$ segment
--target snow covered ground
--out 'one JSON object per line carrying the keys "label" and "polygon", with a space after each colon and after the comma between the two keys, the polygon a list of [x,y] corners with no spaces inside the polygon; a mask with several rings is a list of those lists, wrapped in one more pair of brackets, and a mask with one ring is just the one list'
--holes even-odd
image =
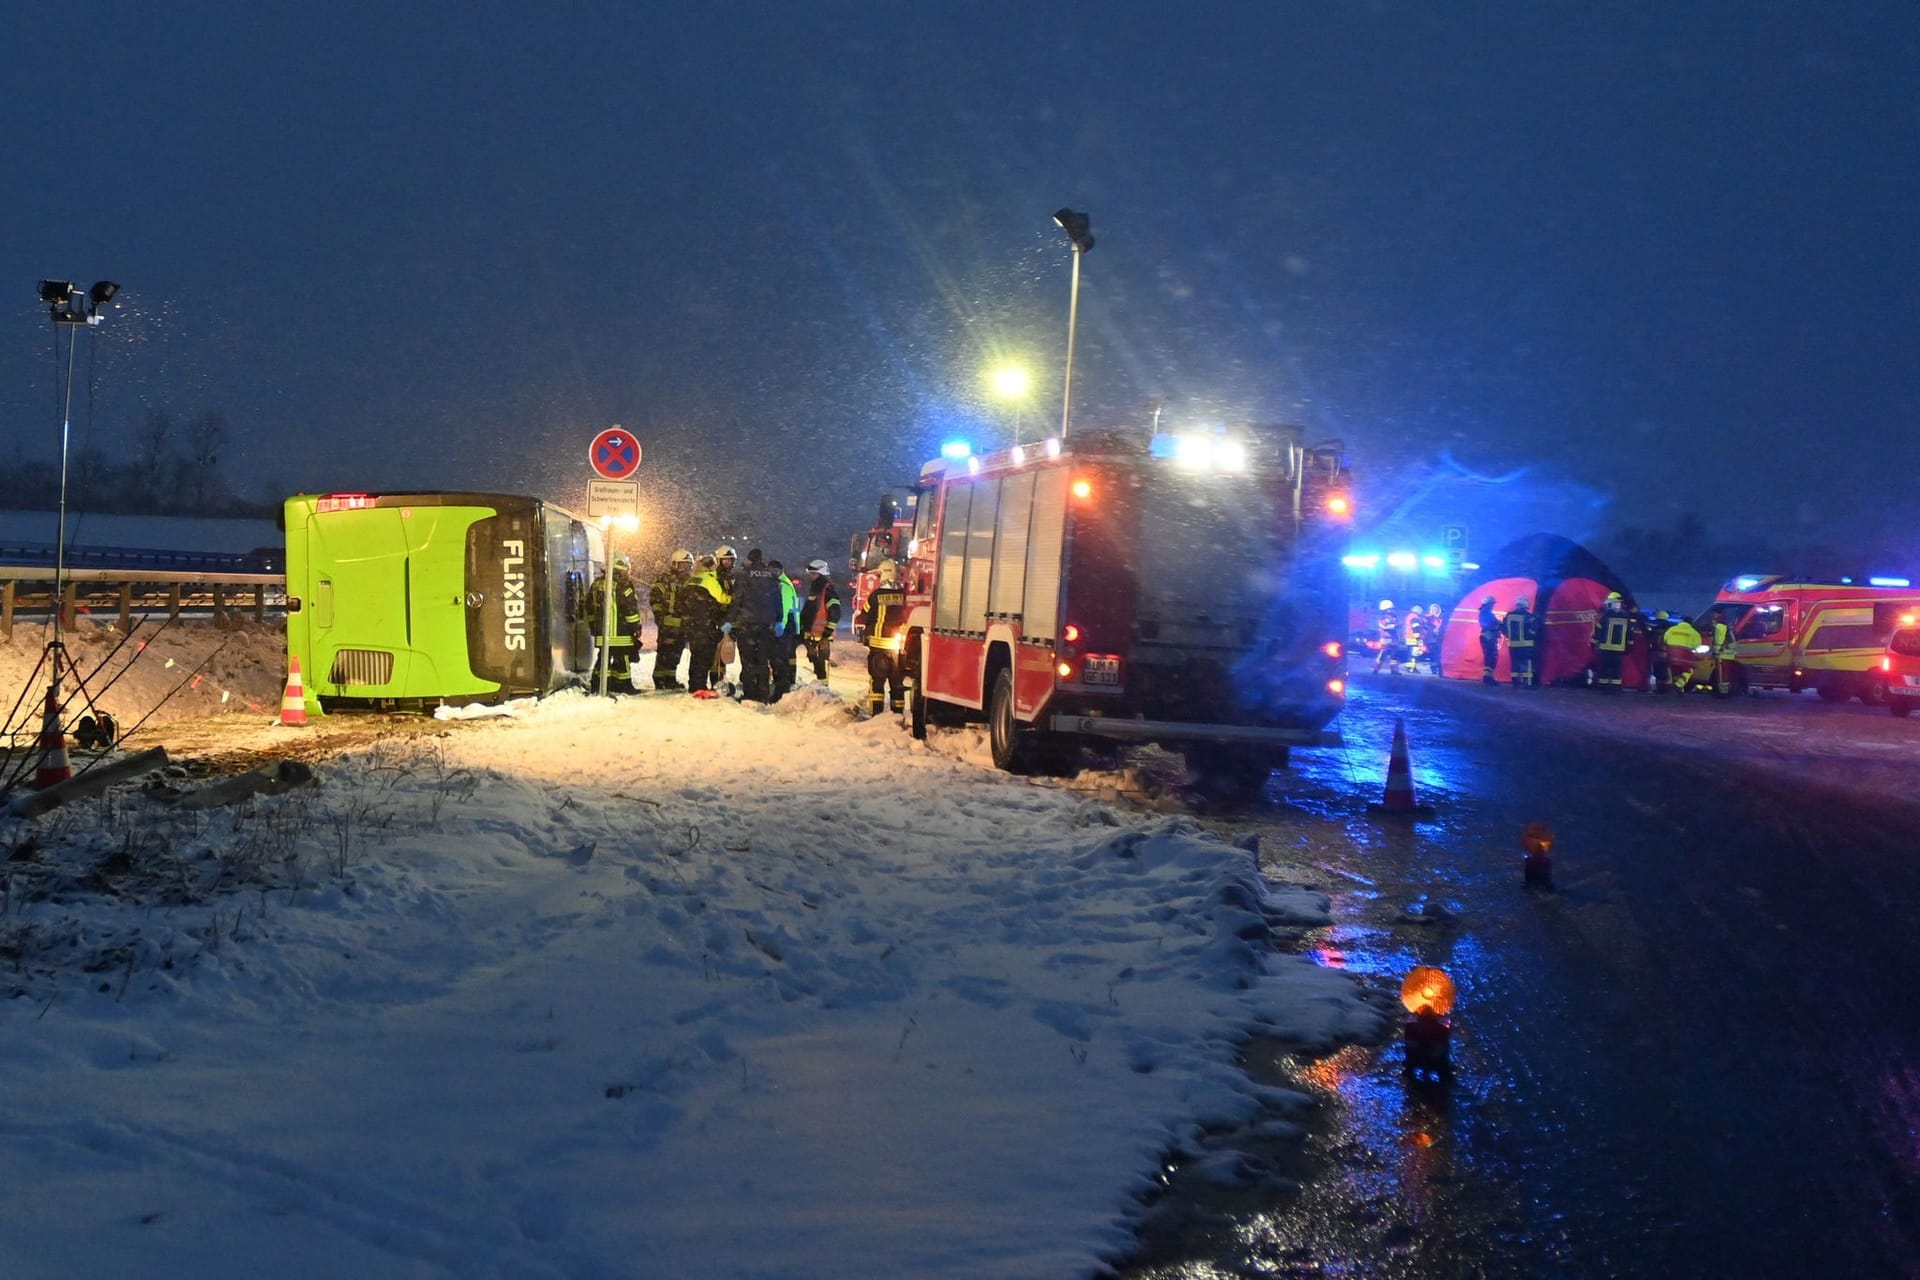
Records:
{"label": "snow covered ground", "polygon": [[[1072,789],[1023,782],[911,742],[894,721],[859,722],[848,710],[865,671],[842,661],[831,685],[807,685],[772,709],[664,695],[606,701],[566,694],[508,717],[450,722],[322,761],[318,785],[203,813],[130,791],[0,829],[8,876],[0,916],[0,1128],[0,1275],[47,1276],[1057,1277],[1089,1274],[1129,1244],[1129,1225],[1169,1151],[1197,1149],[1201,1133],[1285,1114],[1302,1099],[1252,1082],[1236,1067],[1237,1044],[1255,1030],[1318,1045],[1377,1033],[1381,1016],[1348,976],[1269,946],[1293,927],[1325,922],[1328,900],[1181,818],[1140,814]],[[250,714],[213,727],[222,744],[280,752],[344,728],[282,729]]]}

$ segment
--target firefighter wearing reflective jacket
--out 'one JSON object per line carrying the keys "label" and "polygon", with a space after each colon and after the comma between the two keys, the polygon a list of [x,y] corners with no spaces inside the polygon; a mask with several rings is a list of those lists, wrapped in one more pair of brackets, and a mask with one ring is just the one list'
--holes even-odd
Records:
{"label": "firefighter wearing reflective jacket", "polygon": [[1377,673],[1384,668],[1391,673],[1398,673],[1400,620],[1392,601],[1384,599],[1379,602],[1377,626],[1378,648],[1372,670]]}
{"label": "firefighter wearing reflective jacket", "polygon": [[1502,633],[1501,621],[1495,611],[1494,597],[1486,596],[1481,601],[1478,610],[1478,633],[1483,662],[1482,683],[1489,685],[1496,684],[1495,671],[1497,666],[1499,641]]}
{"label": "firefighter wearing reflective jacket", "polygon": [[1686,692],[1695,679],[1696,675],[1705,671],[1707,665],[1696,651],[1704,645],[1699,632],[1689,620],[1680,618],[1670,621],[1663,634],[1663,641],[1666,648],[1671,691],[1678,693]]}
{"label": "firefighter wearing reflective jacket", "polygon": [[1632,618],[1627,614],[1620,592],[1610,592],[1595,623],[1592,635],[1595,687],[1605,693],[1619,693],[1622,689],[1622,674],[1625,656],[1631,642]]}
{"label": "firefighter wearing reflective jacket", "polygon": [[690,550],[682,549],[674,552],[666,570],[650,584],[648,603],[654,617],[657,634],[653,687],[657,690],[676,690],[684,688],[678,678],[678,667],[686,646],[685,598],[691,593],[694,558]]}
{"label": "firefighter wearing reflective jacket", "polygon": [[859,620],[859,629],[869,649],[868,668],[870,687],[868,710],[870,718],[880,715],[883,705],[896,713],[905,709],[904,668],[899,650],[901,629],[905,619],[905,593],[898,580],[898,568],[893,560],[885,559],[876,567],[876,584],[870,592]]}
{"label": "firefighter wearing reflective jacket", "polygon": [[835,585],[831,582],[829,567],[824,559],[814,559],[807,567],[811,575],[803,614],[806,646],[816,680],[825,682],[829,665],[832,639],[839,622],[842,607]]}
{"label": "firefighter wearing reflective jacket", "polygon": [[714,665],[722,627],[727,621],[731,597],[719,577],[715,557],[707,555],[699,558],[693,579],[683,598],[682,608],[689,648],[688,689],[696,694],[712,690],[716,683]]}
{"label": "firefighter wearing reflective jacket", "polygon": [[1510,668],[1510,683],[1515,687],[1535,687],[1537,683],[1536,657],[1537,619],[1530,609],[1528,600],[1523,597],[1518,599],[1503,621],[1503,629],[1507,640]]}
{"label": "firefighter wearing reflective jacket", "polygon": [[611,572],[614,600],[614,632],[610,639],[603,641],[606,618],[607,578],[604,574],[593,583],[587,595],[587,609],[590,628],[597,642],[603,642],[608,651],[609,689],[615,684],[624,684],[632,690],[632,663],[639,649],[639,634],[641,627],[641,610],[637,595],[630,580],[630,559],[623,554],[614,556]]}

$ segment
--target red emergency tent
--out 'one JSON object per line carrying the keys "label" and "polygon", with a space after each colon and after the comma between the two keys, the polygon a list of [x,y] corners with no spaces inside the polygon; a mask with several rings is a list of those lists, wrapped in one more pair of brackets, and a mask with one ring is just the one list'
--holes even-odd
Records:
{"label": "red emergency tent", "polygon": [[[1556,535],[1534,534],[1503,547],[1482,565],[1448,616],[1442,639],[1442,675],[1477,680],[1482,676],[1482,656],[1479,641],[1478,610],[1481,599],[1492,595],[1497,614],[1502,617],[1524,596],[1541,620],[1537,678],[1544,684],[1581,680],[1588,667],[1593,624],[1609,592],[1619,592],[1628,610],[1636,608],[1630,589],[1597,557],[1578,544]],[[1628,688],[1644,684],[1648,668],[1642,646],[1637,643],[1622,671]],[[1505,642],[1501,644],[1495,675],[1503,683],[1510,678]]]}

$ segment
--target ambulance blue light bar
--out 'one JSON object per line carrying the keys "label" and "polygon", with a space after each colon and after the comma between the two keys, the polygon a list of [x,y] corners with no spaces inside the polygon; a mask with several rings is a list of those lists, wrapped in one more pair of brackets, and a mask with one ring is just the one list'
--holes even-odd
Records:
{"label": "ambulance blue light bar", "polygon": [[1869,578],[1869,585],[1876,587],[1889,587],[1906,588],[1912,585],[1910,579],[1904,577],[1882,576],[1874,576]]}
{"label": "ambulance blue light bar", "polygon": [[1380,557],[1377,553],[1357,553],[1343,556],[1341,560],[1343,566],[1353,570],[1364,571],[1375,569],[1379,565]]}
{"label": "ambulance blue light bar", "polygon": [[968,458],[972,452],[970,445],[966,440],[952,440],[942,444],[940,451],[942,457],[951,460],[958,460]]}

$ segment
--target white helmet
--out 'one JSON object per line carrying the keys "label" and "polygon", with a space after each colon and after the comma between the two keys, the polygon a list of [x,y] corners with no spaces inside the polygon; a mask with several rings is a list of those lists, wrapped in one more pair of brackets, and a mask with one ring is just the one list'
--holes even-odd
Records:
{"label": "white helmet", "polygon": [[808,563],[807,570],[812,573],[823,576],[830,574],[830,569],[827,560],[816,558]]}
{"label": "white helmet", "polygon": [[1389,599],[1382,599],[1379,603],[1378,608],[1383,611],[1394,608],[1393,602]]}
{"label": "white helmet", "polygon": [[721,544],[713,553],[716,560],[732,559],[737,560],[738,554],[734,547],[729,544]]}
{"label": "white helmet", "polygon": [[694,556],[690,550],[682,548],[675,551],[671,558],[671,563],[676,566],[692,566],[694,562]]}

